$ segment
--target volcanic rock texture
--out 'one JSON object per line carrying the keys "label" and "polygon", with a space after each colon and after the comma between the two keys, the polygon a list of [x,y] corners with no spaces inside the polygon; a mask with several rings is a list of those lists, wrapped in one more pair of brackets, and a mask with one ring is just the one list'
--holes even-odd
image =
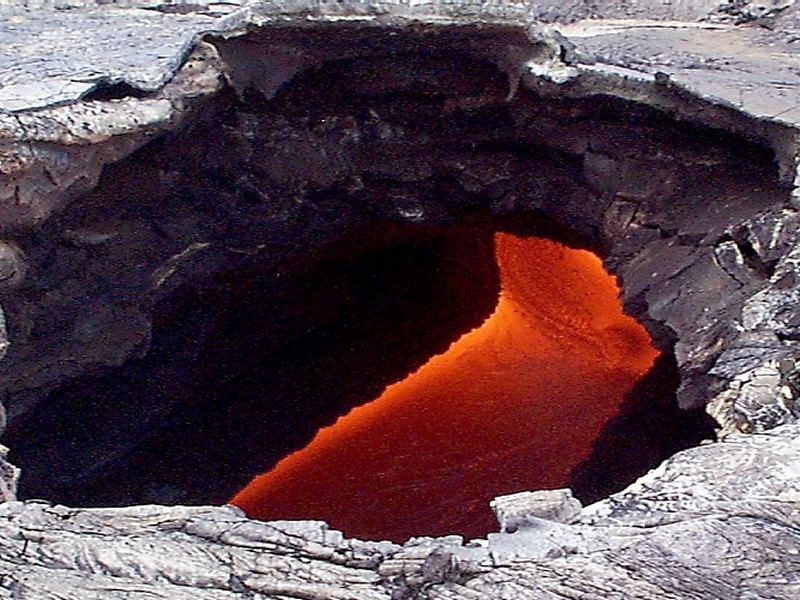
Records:
{"label": "volcanic rock texture", "polygon": [[[596,11],[539,5],[253,4],[220,18],[214,5],[166,9],[6,10],[13,27],[0,30],[6,53],[0,74],[0,252],[2,392],[9,423],[4,439],[23,468],[22,493],[78,504],[218,502],[342,412],[420,364],[489,313],[498,290],[490,243],[494,230],[541,235],[599,252],[621,283],[625,308],[645,325],[666,358],[652,378],[677,384],[676,401],[683,409],[708,407],[726,432],[769,429],[796,419],[798,337],[797,214],[795,203],[797,89],[796,12],[790,3],[768,9],[741,2],[718,12],[702,3],[655,8],[647,16],[679,23],[574,21],[581,18],[642,17],[611,1]],[[466,549],[453,540],[400,547],[345,541],[315,525],[255,525],[229,509],[76,510],[15,503],[5,505],[7,558],[18,574],[0,579],[2,593],[31,598],[72,588],[66,597],[111,597],[162,581],[237,596],[363,598],[367,597],[516,598],[534,591],[578,598],[583,592],[624,597],[793,597],[795,445],[797,432],[789,424],[773,434],[749,438],[695,449],[620,496],[581,512],[579,531],[531,519],[534,527]],[[196,539],[199,553],[221,568],[176,565]],[[289,561],[321,561],[291,582],[282,581]],[[168,566],[142,566],[151,541],[164,550]],[[267,552],[239,563],[219,543]],[[71,572],[96,574],[93,591],[79,591]],[[92,545],[123,532],[121,546]],[[756,565],[744,556],[772,556]],[[629,415],[651,413],[640,403]],[[619,537],[607,527],[631,527]],[[53,568],[68,577],[55,584]]]}
{"label": "volcanic rock texture", "polygon": [[[192,122],[105,169],[96,187],[33,230],[13,236],[28,271],[6,303],[12,347],[5,361],[11,423],[6,439],[23,471],[22,493],[80,505],[158,501],[223,502],[250,477],[307,441],[316,429],[354,404],[368,400],[483,319],[493,307],[498,290],[491,246],[491,229],[543,235],[601,252],[622,281],[626,306],[650,329],[659,350],[676,353],[683,383],[678,400],[686,409],[701,406],[712,392],[706,372],[737,325],[728,315],[766,276],[748,242],[744,222],[787,202],[771,152],[739,138],[672,120],[655,110],[612,98],[544,99],[498,68],[497,48],[525,46],[520,34],[493,27],[418,32],[331,25],[325,29],[297,27],[215,41],[232,84],[204,102]],[[287,76],[263,79],[260,73],[280,73],[288,59]]]}

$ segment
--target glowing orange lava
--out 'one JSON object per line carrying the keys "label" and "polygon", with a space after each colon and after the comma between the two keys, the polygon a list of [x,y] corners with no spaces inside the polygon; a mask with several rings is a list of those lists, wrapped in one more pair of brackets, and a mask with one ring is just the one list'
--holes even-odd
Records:
{"label": "glowing orange lava", "polygon": [[320,518],[351,536],[402,541],[412,536],[459,533],[469,537],[483,536],[497,527],[487,504],[493,496],[522,490],[563,487],[571,470],[588,456],[593,441],[635,382],[649,369],[656,355],[645,329],[621,311],[616,283],[593,254],[566,248],[548,240],[497,234],[496,243],[502,290],[496,310],[481,326],[465,335],[404,380],[388,387],[379,398],[348,413],[331,426],[321,430],[307,447],[283,459],[273,470],[256,478],[230,501],[258,519]]}

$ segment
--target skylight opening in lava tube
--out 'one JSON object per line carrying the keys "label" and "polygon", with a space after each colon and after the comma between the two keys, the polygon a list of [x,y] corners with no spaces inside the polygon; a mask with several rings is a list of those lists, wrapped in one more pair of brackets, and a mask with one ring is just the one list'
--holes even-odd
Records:
{"label": "skylight opening in lava tube", "polygon": [[495,310],[482,325],[466,334],[404,379],[388,387],[377,399],[354,409],[331,426],[322,428],[305,448],[284,458],[271,471],[255,478],[230,501],[255,519],[321,519],[350,536],[403,542],[411,536],[461,534],[468,538],[483,537],[497,527],[487,503],[495,496],[523,490],[565,487],[574,468],[589,456],[592,444],[609,418],[615,415],[626,394],[651,366],[657,354],[644,327],[622,312],[615,278],[603,271],[601,259],[589,252],[571,249],[550,240],[496,233],[495,244],[502,289]]}

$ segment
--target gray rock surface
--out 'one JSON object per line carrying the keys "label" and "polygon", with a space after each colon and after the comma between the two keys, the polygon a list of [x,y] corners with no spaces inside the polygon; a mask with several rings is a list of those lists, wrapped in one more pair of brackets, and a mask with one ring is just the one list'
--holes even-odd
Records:
{"label": "gray rock surface", "polygon": [[496,516],[502,533],[510,533],[531,524],[527,519],[534,518],[534,524],[536,519],[562,523],[572,523],[581,512],[581,503],[573,497],[570,489],[542,490],[533,492],[527,491],[494,498],[490,505]]}
{"label": "gray rock surface", "polygon": [[[95,185],[103,165],[119,160],[155,137],[180,126],[219,90],[224,72],[235,85],[248,87],[250,79],[239,72],[245,63],[272,70],[293,51],[300,61],[271,85],[277,85],[299,69],[319,63],[325,55],[285,48],[237,60],[235,41],[255,26],[278,30],[293,24],[316,27],[342,22],[342,15],[364,27],[398,27],[427,19],[438,26],[483,20],[514,42],[482,49],[508,75],[512,95],[517,83],[551,98],[587,98],[600,93],[649,105],[679,118],[732,132],[767,145],[775,152],[781,184],[793,186],[797,172],[798,72],[792,25],[793,5],[762,7],[753,3],[732,7],[679,3],[610,3],[589,10],[589,4],[540,5],[447,3],[359,4],[289,2],[246,5],[222,17],[206,5],[183,5],[179,15],[154,6],[24,10],[25,3],[7,3],[5,28],[0,34],[5,50],[0,67],[0,226],[9,233],[34,227]],[[596,192],[638,212],[637,223],[613,224],[618,234],[641,239],[638,249],[630,248],[645,269],[650,254],[663,261],[665,244],[675,251],[672,273],[690,272],[708,282],[709,288],[688,291],[655,279],[635,298],[626,292],[630,310],[648,325],[656,338],[668,330],[679,340],[677,350],[683,381],[679,396],[684,407],[715,401],[714,413],[729,430],[746,421],[759,428],[792,419],[794,408],[777,402],[773,387],[758,385],[760,400],[738,400],[743,382],[757,377],[750,362],[737,360],[759,335],[758,347],[771,347],[769,359],[796,360],[793,330],[774,339],[762,329],[773,317],[762,317],[759,332],[720,332],[715,314],[725,310],[727,323],[741,322],[742,303],[774,284],[753,282],[754,260],[773,269],[793,242],[795,211],[793,199],[771,199],[774,210],[736,201],[698,201],[713,191],[699,187],[666,211],[630,196],[633,187],[656,203],[673,194],[677,175],[671,166],[652,178],[654,163],[594,151],[583,154],[585,177]],[[69,349],[52,375],[59,381],[86,371]],[[787,294],[764,293],[758,303],[775,314],[790,311]],[[119,365],[149,333],[143,330],[120,355],[98,360]],[[222,35],[198,46],[188,63],[183,60],[203,31]],[[584,216],[558,210],[556,217],[575,226]],[[639,277],[628,268],[615,269],[624,283]],[[768,29],[752,22],[767,18],[785,25]],[[623,172],[623,187],[615,188],[608,177]],[[41,381],[30,385],[48,390],[56,381]],[[782,229],[781,239],[767,239],[776,226]],[[665,239],[645,241],[660,230]],[[690,252],[680,259],[680,247]]]}
{"label": "gray rock surface", "polygon": [[[611,96],[663,111],[675,119],[732,133],[772,149],[778,169],[775,178],[738,177],[727,154],[665,154],[656,140],[629,147],[631,137],[595,136],[548,122],[549,144],[576,159],[579,185],[570,203],[515,197],[502,191],[526,166],[498,159],[492,180],[488,163],[444,157],[462,188],[488,194],[496,211],[525,202],[593,235],[609,249],[608,265],[620,276],[627,305],[660,339],[673,339],[681,376],[680,400],[687,406],[706,403],[726,432],[769,430],[686,451],[617,496],[583,510],[575,523],[552,522],[514,507],[516,529],[465,546],[456,538],[414,540],[404,546],[348,540],[318,523],[253,523],[233,509],[141,506],[119,509],[75,509],[14,500],[0,506],[0,597],[15,598],[460,598],[797,598],[800,543],[797,532],[800,435],[797,400],[800,396],[797,223],[800,9],[792,2],[541,2],[532,7],[499,3],[208,3],[163,5],[135,0],[110,7],[83,1],[0,1],[0,230],[0,291],[6,318],[0,317],[0,353],[10,356],[1,366],[12,415],[24,415],[47,391],[100,365],[119,365],[142,352],[150,337],[149,294],[197,273],[226,253],[186,228],[152,254],[128,291],[149,280],[146,301],[119,306],[100,295],[88,299],[75,281],[48,296],[40,268],[54,246],[18,245],[40,236],[50,244],[65,208],[96,185],[103,169],[165,133],[182,131],[231,85],[242,99],[254,88],[268,97],[293,75],[330,57],[284,40],[255,55],[240,52],[252,31],[348,26],[372,31],[480,26],[491,33],[473,46],[506,73],[508,102],[520,88],[557,101]],[[136,225],[118,230],[95,221],[60,228],[57,255],[82,254],[89,265],[134,264],[119,257],[92,263],[107,243],[122,237],[141,249],[161,233]],[[43,352],[34,343],[32,314],[54,314],[48,304],[89,307],[58,330],[73,332]],[[389,206],[404,218],[416,219],[431,207],[407,195]],[[0,498],[12,500],[18,472],[2,461]],[[377,116],[361,128],[388,140],[404,135]],[[454,112],[493,102],[480,97],[458,97],[451,106]],[[321,146],[299,132],[297,152],[313,155]],[[320,175],[319,185],[352,176],[344,167]],[[127,322],[118,344],[91,344]],[[423,166],[402,172],[413,182],[426,179]],[[86,348],[103,346],[104,354],[86,354]],[[259,240],[237,251],[254,253]],[[266,65],[274,77],[259,78]],[[235,134],[253,133],[246,123]]]}
{"label": "gray rock surface", "polygon": [[800,425],[786,425],[765,434],[738,436],[680,453],[623,492],[583,510],[567,524],[531,514],[511,533],[490,534],[487,540],[465,543],[458,537],[412,539],[404,545],[349,540],[317,521],[254,523],[232,508],[138,506],[118,509],[74,509],[35,501],[0,504],[0,597],[24,599],[45,598],[238,598],[421,599],[614,598],[671,599],[796,598],[800,588],[795,574],[800,564],[800,535],[798,529]]}
{"label": "gray rock surface", "polygon": [[[0,501],[5,502],[16,500],[16,494],[18,481],[20,473],[19,469],[7,461],[8,449],[0,444]],[[5,416],[4,411],[0,408],[0,425],[5,425]]]}

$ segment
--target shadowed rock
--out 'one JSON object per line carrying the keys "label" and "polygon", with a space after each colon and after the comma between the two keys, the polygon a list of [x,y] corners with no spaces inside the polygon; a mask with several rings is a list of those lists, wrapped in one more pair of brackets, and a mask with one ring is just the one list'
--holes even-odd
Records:
{"label": "shadowed rock", "polygon": [[[84,510],[16,502],[4,504],[0,559],[10,564],[0,587],[13,597],[111,598],[137,592],[169,597],[426,598],[516,598],[536,595],[671,598],[796,597],[796,489],[798,367],[797,184],[798,58],[793,46],[800,13],[794,3],[643,3],[511,4],[281,3],[166,5],[138,1],[115,7],[73,1],[71,10],[26,9],[26,3],[2,1],[0,76],[0,337],[2,397],[9,411],[9,444],[41,469],[43,489],[91,490],[109,488],[109,472],[132,482],[131,500],[176,501],[197,493],[197,473],[225,468],[191,444],[176,452],[189,475],[176,486],[168,459],[152,481],[138,479],[181,438],[210,439],[209,423],[225,420],[225,402],[187,367],[205,356],[216,373],[235,372],[235,385],[251,385],[237,353],[219,353],[216,334],[254,305],[238,304],[242,273],[290,308],[293,295],[318,281],[330,300],[321,311],[269,314],[264,356],[286,356],[302,326],[320,331],[337,320],[337,285],[360,272],[353,264],[388,240],[401,245],[447,248],[453,231],[501,228],[538,232],[601,251],[621,282],[626,309],[646,325],[657,344],[675,357],[681,407],[707,407],[725,431],[771,431],[686,451],[616,497],[584,509],[575,525],[542,521],[467,547],[452,539],[416,541],[402,547],[344,540],[317,524],[254,524],[230,509],[152,508]],[[436,347],[477,317],[486,300],[467,292],[469,310],[434,334]],[[178,386],[162,395],[138,386],[137,361],[149,362],[150,382],[181,370]],[[347,408],[333,400],[324,415],[309,404],[293,417],[313,428]],[[105,389],[122,407],[94,402],[83,391]],[[242,350],[251,340],[241,330],[224,344]],[[186,307],[203,306],[203,292],[219,301],[211,313]],[[433,262],[411,259],[403,263],[424,275]],[[70,449],[69,435],[84,427],[85,445]],[[491,268],[470,283],[492,289]],[[5,498],[13,495],[14,472],[5,468]],[[423,357],[410,345],[403,359],[411,366]],[[340,279],[313,278],[338,264]],[[181,351],[158,354],[168,338]],[[241,481],[253,473],[249,464],[233,475]],[[373,387],[387,375],[376,366]],[[450,263],[451,282],[464,284]]]}

